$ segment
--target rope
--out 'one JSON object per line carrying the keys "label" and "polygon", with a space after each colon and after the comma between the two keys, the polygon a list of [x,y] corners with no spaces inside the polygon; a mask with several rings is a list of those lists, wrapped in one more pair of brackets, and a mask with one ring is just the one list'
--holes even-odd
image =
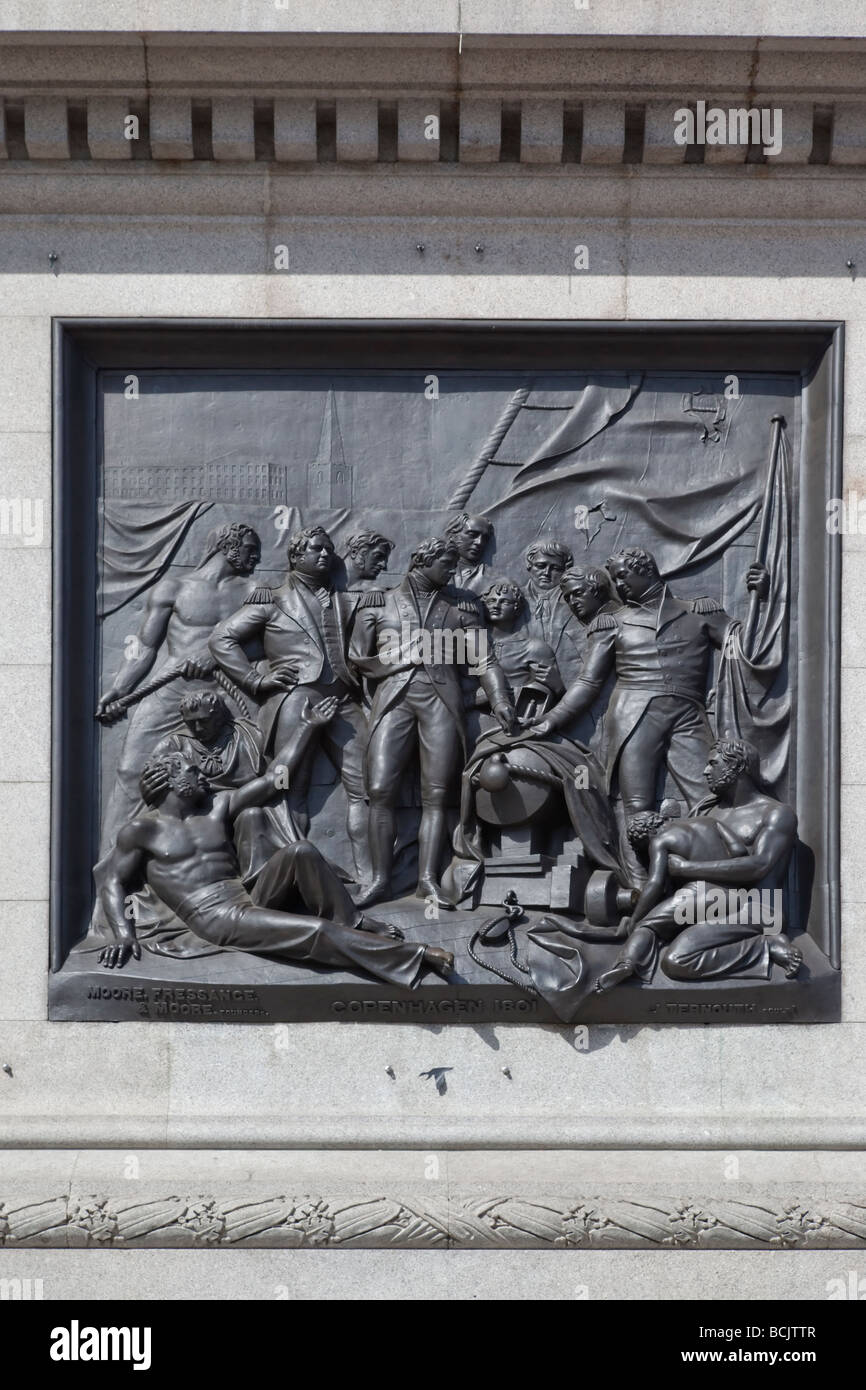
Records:
{"label": "rope", "polygon": [[[468,953],[476,964],[493,973],[506,982],[534,997],[538,994],[534,986],[525,984],[522,980],[514,976],[479,957],[474,948],[481,936],[481,930],[475,932],[468,945]],[[517,968],[527,976],[530,972],[524,967],[520,966],[516,958],[516,944],[513,945],[512,959]],[[513,939],[513,927],[509,932],[509,937]]]}
{"label": "rope", "polygon": [[474,949],[484,935],[505,918],[509,922],[508,935],[510,946],[510,957],[513,965],[523,976],[531,976],[530,970],[519,962],[516,934],[516,920],[524,914],[511,891],[504,901],[505,913],[491,919],[482,925],[473,935],[468,946],[468,952],[473,961],[483,969],[488,970],[506,982],[534,997],[539,994],[533,985],[528,985],[518,978],[490,963],[483,960]]}
{"label": "rope", "polygon": [[531,391],[531,386],[517,388],[481,449],[478,457],[446,505],[449,510],[460,510],[464,507],[497,451],[512,424],[525,403]]}
{"label": "rope", "polygon": [[507,765],[510,771],[527,780],[536,781],[543,784],[557,787],[561,786],[561,779],[554,774],[544,771],[532,769],[522,764],[508,761]]}

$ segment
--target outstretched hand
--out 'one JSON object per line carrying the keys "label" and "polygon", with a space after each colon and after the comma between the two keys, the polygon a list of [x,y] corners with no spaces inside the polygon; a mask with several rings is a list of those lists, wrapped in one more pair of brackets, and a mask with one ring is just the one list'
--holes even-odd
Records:
{"label": "outstretched hand", "polygon": [[327,725],[335,716],[339,707],[339,701],[337,697],[327,697],[313,706],[308,698],[301,713],[301,717],[304,722],[316,725]]}

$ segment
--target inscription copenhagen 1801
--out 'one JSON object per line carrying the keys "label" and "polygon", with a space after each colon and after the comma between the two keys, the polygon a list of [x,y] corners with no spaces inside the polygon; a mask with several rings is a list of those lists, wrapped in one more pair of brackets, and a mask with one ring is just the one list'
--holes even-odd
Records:
{"label": "inscription copenhagen 1801", "polygon": [[130,411],[115,373],[102,382],[99,732],[102,811],[90,919],[53,982],[53,1016],[256,1021],[313,1018],[458,1021],[789,1021],[827,1016],[836,974],[808,927],[809,901],[796,804],[797,519],[797,379],[779,373],[725,397],[722,377],[650,372],[440,378],[438,400],[426,403],[413,374],[371,370],[325,377],[158,375]]}

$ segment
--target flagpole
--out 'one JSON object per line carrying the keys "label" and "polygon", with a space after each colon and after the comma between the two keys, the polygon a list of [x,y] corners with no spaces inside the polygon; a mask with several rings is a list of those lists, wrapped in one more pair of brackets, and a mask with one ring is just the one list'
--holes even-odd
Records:
{"label": "flagpole", "polygon": [[[770,458],[764,492],[761,520],[754,563],[765,564],[770,521],[772,493],[776,475],[782,432],[786,423],[784,415],[778,414],[772,417],[773,433],[771,439]],[[751,590],[749,608],[743,634],[742,645],[744,653],[749,656],[761,601],[758,592]]]}

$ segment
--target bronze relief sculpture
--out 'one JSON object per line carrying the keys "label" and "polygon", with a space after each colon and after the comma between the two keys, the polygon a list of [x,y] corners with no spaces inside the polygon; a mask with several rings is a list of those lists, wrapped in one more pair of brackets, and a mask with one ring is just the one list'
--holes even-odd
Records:
{"label": "bronze relief sculpture", "polygon": [[[102,785],[90,907],[53,980],[54,1017],[169,1017],[198,998],[205,1017],[675,1021],[719,1017],[751,1022],[832,1016],[839,977],[825,938],[811,930],[813,846],[803,841],[798,769],[806,757],[797,707],[797,651],[810,618],[797,608],[799,383],[781,371],[715,420],[712,452],[682,417],[683,373],[650,372],[571,385],[560,377],[516,386],[493,377],[455,399],[444,437],[431,424],[408,466],[388,442],[414,414],[412,372],[383,377],[374,366],[347,379],[321,372],[312,385],[261,375],[247,383],[240,462],[213,478],[211,494],[164,499],[156,480],[144,502],[139,462],[134,502],[124,493],[114,436],[143,460],[156,459],[162,425],[195,452],[203,400],[219,378],[165,396],[184,428],[154,412],[130,426],[111,378],[105,378],[101,668],[106,673],[93,721]],[[339,471],[352,479],[352,505],[325,487],[321,418],[340,442]],[[285,463],[255,470],[264,443],[294,422]],[[461,483],[460,429],[489,437]],[[603,490],[605,527],[588,529],[580,519]],[[234,990],[252,1007],[229,1007]],[[452,452],[435,460],[440,436]]]}

